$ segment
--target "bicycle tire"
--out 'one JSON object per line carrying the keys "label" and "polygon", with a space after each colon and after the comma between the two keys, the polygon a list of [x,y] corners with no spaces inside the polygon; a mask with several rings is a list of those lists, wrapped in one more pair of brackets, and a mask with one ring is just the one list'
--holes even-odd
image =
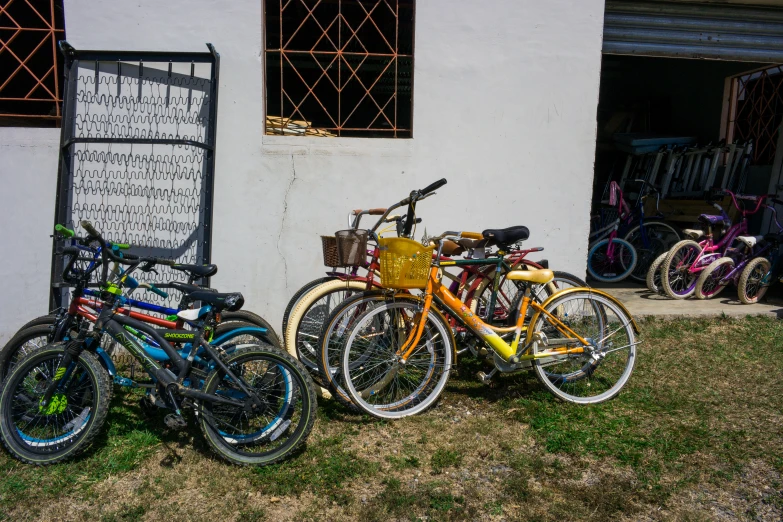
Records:
{"label": "bicycle tire", "polygon": [[[301,400],[302,410],[298,417],[298,423],[291,434],[281,446],[272,451],[265,452],[260,455],[250,456],[237,451],[234,447],[248,447],[250,440],[240,441],[240,436],[227,434],[223,435],[215,426],[216,414],[210,402],[201,400],[198,410],[199,426],[209,446],[223,459],[233,464],[263,466],[277,463],[284,460],[293,454],[304,444],[312,429],[316,418],[317,401],[313,384],[306,371],[299,362],[286,353],[272,346],[259,345],[244,347],[224,356],[224,362],[229,366],[254,358],[274,363],[278,371],[287,374],[291,381],[285,380],[285,400]],[[252,442],[276,441],[275,435],[279,433],[278,437],[290,431],[290,423],[286,425],[289,419],[296,417],[296,413],[285,412],[282,416],[278,410],[275,418],[260,431],[254,433]],[[214,370],[206,377],[203,393],[219,395],[217,389],[225,376],[221,370]]]}
{"label": "bicycle tire", "polygon": [[341,322],[345,320],[345,314],[349,313],[349,309],[356,306],[369,305],[374,302],[382,302],[386,299],[381,291],[366,291],[346,299],[335,308],[325,322],[318,344],[318,353],[317,362],[321,381],[328,390],[332,398],[352,410],[358,410],[343,386],[340,369],[340,359],[339,354],[344,346],[344,342],[335,337],[335,329],[345,329],[346,324]]}
{"label": "bicycle tire", "polygon": [[[702,250],[702,247],[696,242],[692,240],[683,240],[674,245],[667,255],[661,266],[661,286],[666,295],[673,299],[684,299],[691,296],[695,290],[697,276],[689,273],[688,269]],[[672,281],[673,273],[678,290],[676,292],[672,287]],[[680,257],[686,256],[684,264],[680,264]],[[679,291],[681,278],[684,283],[683,289]],[[673,270],[672,266],[673,264],[677,265]],[[680,252],[687,248],[687,252]]]}
{"label": "bicycle tire", "polygon": [[661,266],[663,262],[668,254],[668,252],[664,252],[655,259],[648,269],[646,280],[646,285],[649,290],[657,294],[662,294],[661,283]]}
{"label": "bicycle tire", "polygon": [[[38,349],[45,347],[49,342],[53,327],[45,325],[39,325],[18,331],[0,351],[0,382],[4,379],[12,369],[14,365],[29,354]],[[34,345],[26,349],[23,347],[32,341]],[[23,348],[24,350],[21,354],[19,353]]]}
{"label": "bicycle tire", "polygon": [[[554,395],[564,401],[579,404],[595,404],[615,398],[627,383],[634,369],[636,360],[636,343],[632,319],[623,309],[610,298],[586,290],[579,292],[571,292],[556,298],[547,303],[546,311],[555,316],[559,307],[564,307],[568,301],[582,299],[590,301],[589,310],[600,310],[599,344],[608,347],[598,359],[592,359],[591,355],[559,356],[554,360],[533,359],[533,367],[539,381]],[[607,366],[606,356],[624,347],[614,349],[616,338],[607,344],[608,339],[618,333],[622,328],[625,332],[625,338],[620,337],[619,341],[628,343],[629,355],[620,375],[610,388],[594,396],[586,397],[575,396],[573,392],[580,388],[591,394],[608,379],[602,375],[601,380],[593,381],[592,375],[600,369],[606,372]],[[543,329],[544,321],[549,321],[551,317],[544,313],[540,313],[533,317],[533,322],[528,329],[527,343],[532,343],[532,355],[540,355],[546,352],[546,347],[534,338],[535,333]],[[566,364],[570,361],[575,371],[571,373],[562,371],[558,372],[551,371],[562,360]],[[569,328],[575,329],[577,321],[582,328],[585,319],[570,316],[572,323]],[[590,335],[583,330],[579,335],[584,338],[594,340],[596,336]],[[557,345],[557,339],[549,338],[546,345]],[[605,326],[613,322],[618,323],[622,326],[616,329],[612,326]],[[613,321],[607,312],[612,312],[618,321]],[[571,384],[571,394],[562,388]],[[604,335],[607,330],[612,330],[611,336]]]}
{"label": "bicycle tire", "polygon": [[633,246],[625,240],[619,238],[615,238],[611,240],[617,247],[627,250],[631,258],[626,261],[619,260],[618,263],[619,272],[610,268],[608,272],[600,267],[601,263],[602,249],[608,248],[609,243],[609,239],[602,239],[591,246],[589,250],[587,267],[589,276],[598,281],[605,282],[619,282],[627,278],[633,271],[637,262],[637,254]]}
{"label": "bicycle tire", "polygon": [[[633,245],[636,250],[638,259],[636,267],[629,277],[637,281],[642,282],[646,282],[646,275],[652,262],[662,253],[667,252],[676,243],[680,241],[680,233],[671,226],[663,222],[657,221],[646,221],[641,225],[637,225],[626,234],[623,239]],[[657,241],[658,247],[654,247],[649,249],[641,248],[638,244],[634,242],[635,235],[641,230],[641,226],[643,226],[649,230],[653,230],[657,228],[666,230],[667,232],[663,238],[660,233],[647,233],[648,237],[652,236],[651,241]],[[674,238],[673,242],[670,238]]]}
{"label": "bicycle tire", "polygon": [[[734,268],[735,264],[734,260],[729,257],[722,257],[714,261],[701,272],[697,280],[694,295],[701,300],[714,298],[724,290],[728,284],[711,286],[717,274],[718,282],[729,272]],[[727,272],[725,267],[728,267]]]}
{"label": "bicycle tire", "polygon": [[291,298],[288,303],[283,314],[282,325],[283,342],[285,342],[285,337],[290,314],[295,306],[303,296],[315,287],[323,283],[336,279],[336,276],[326,276],[311,281],[302,286]]}
{"label": "bicycle tire", "polygon": [[269,343],[278,348],[282,349],[282,345],[279,337],[269,322],[259,315],[247,310],[240,310],[232,312],[222,312],[220,325],[232,322],[243,322],[253,324],[266,329],[266,333]]}
{"label": "bicycle tire", "polygon": [[[316,346],[321,334],[322,328],[331,311],[318,315],[308,317],[308,313],[315,308],[322,299],[332,296],[336,298],[341,291],[350,293],[364,291],[367,287],[366,282],[351,280],[346,281],[337,279],[323,283],[313,288],[304,296],[299,301],[295,306],[290,316],[285,337],[286,341],[285,348],[287,352],[302,362],[321,389],[322,397],[328,397],[328,391],[325,386],[318,371]],[[304,332],[300,330],[304,319],[307,319],[307,328],[312,327],[313,332]],[[305,334],[314,341],[310,344],[312,352],[305,341],[300,340]],[[322,319],[318,318],[323,315]]]}
{"label": "bicycle tire", "polygon": [[[53,439],[35,439],[24,435],[10,416],[14,414],[12,402],[18,385],[29,372],[50,359],[62,358],[65,352],[65,342],[46,346],[30,354],[16,365],[4,382],[0,394],[0,438],[11,456],[25,463],[43,466],[52,464],[73,458],[88,448],[99,433],[108,413],[111,384],[107,373],[94,354],[84,351],[80,355],[75,367],[84,370],[84,376],[93,382],[91,400],[92,408],[88,410],[87,417],[79,427],[74,426],[73,435],[66,435]],[[55,450],[45,454],[40,451],[36,452],[30,449],[62,444],[64,436],[73,441],[62,450]],[[64,426],[81,418],[87,408],[83,408],[81,413]],[[22,443],[23,437],[30,439],[28,444]],[[40,411],[32,416],[40,415]],[[61,413],[44,415],[60,415]],[[26,402],[31,402],[28,396]]]}
{"label": "bicycle tire", "polygon": [[[541,287],[547,294],[536,292],[531,294],[531,298],[535,300],[540,304],[542,303],[550,296],[566,288],[558,286],[557,282],[566,283],[570,283],[572,287],[589,288],[589,285],[582,279],[572,274],[561,271],[554,271],[554,276],[553,281],[544,285],[535,285]],[[507,322],[507,326],[511,326],[515,325],[519,316],[521,306],[521,302],[524,296],[523,291],[517,294],[512,305],[512,311]],[[532,309],[529,309],[526,323],[532,316]]]}
{"label": "bicycle tire", "polygon": [[37,326],[44,325],[53,325],[57,320],[58,315],[54,314],[47,314],[49,315],[40,316],[26,323],[20,328],[17,331],[14,335],[18,334],[20,332],[25,329]]}
{"label": "bicycle tire", "polygon": [[[422,299],[393,297],[382,304],[364,313],[354,324],[346,334],[347,339],[341,359],[341,367],[346,390],[353,403],[362,411],[372,416],[383,419],[397,419],[421,413],[433,406],[440,398],[447,382],[453,365],[454,350],[453,337],[448,333],[452,330],[444,317],[435,309],[431,308],[424,328],[427,339],[423,346],[429,354],[429,360],[414,364],[410,357],[405,364],[391,363],[397,357],[393,354],[394,346],[378,347],[378,342],[384,335],[373,334],[373,352],[386,361],[382,366],[376,362],[369,368],[383,370],[390,368],[383,376],[372,382],[358,380],[370,370],[362,371],[365,363],[357,363],[371,350],[363,348],[359,339],[363,325],[375,316],[388,310],[410,308],[413,319],[422,306]],[[415,379],[408,374],[404,380],[396,380],[401,372],[414,372],[418,368],[423,369],[424,375],[421,383],[415,383]],[[367,399],[377,400],[382,398],[382,390],[397,391],[389,398],[390,404],[370,404]],[[414,383],[416,389],[401,398],[396,398],[404,383]],[[393,337],[400,337],[396,331],[397,326],[389,326]],[[435,352],[440,341],[444,346]],[[392,318],[392,323],[398,323],[398,318]],[[422,353],[422,349],[418,349],[413,353]],[[406,321],[410,325],[417,326],[411,321]]]}
{"label": "bicycle tire", "polygon": [[[743,304],[755,304],[764,296],[771,283],[763,284],[760,282],[769,274],[772,265],[768,259],[762,257],[758,257],[750,261],[743,270],[740,276],[738,286],[738,297]],[[755,276],[757,268],[762,267],[761,277]],[[758,285],[757,290],[753,291],[754,287],[758,278]],[[749,289],[753,294],[749,294]]]}

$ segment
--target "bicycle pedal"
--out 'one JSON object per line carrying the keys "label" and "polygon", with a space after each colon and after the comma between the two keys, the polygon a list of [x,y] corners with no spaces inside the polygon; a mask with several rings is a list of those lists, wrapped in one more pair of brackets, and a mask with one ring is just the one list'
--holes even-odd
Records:
{"label": "bicycle pedal", "polygon": [[482,383],[486,383],[489,382],[497,371],[497,369],[494,369],[488,374],[482,371],[477,372],[476,376]]}
{"label": "bicycle pedal", "polygon": [[186,427],[187,423],[185,419],[180,415],[174,414],[169,414],[164,417],[164,422],[168,428],[176,430],[180,430]]}

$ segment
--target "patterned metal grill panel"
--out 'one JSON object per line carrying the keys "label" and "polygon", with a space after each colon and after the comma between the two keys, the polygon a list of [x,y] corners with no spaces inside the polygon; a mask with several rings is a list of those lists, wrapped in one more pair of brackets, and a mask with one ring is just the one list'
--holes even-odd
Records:
{"label": "patterned metal grill panel", "polygon": [[[155,56],[150,61],[118,53],[106,59],[80,58],[80,51],[70,50],[71,60],[67,66],[66,103],[64,109],[57,220],[81,233],[80,220],[87,219],[110,241],[132,243],[134,253],[174,259],[182,263],[200,264],[209,263],[212,179],[214,166],[214,123],[216,119],[217,62],[207,60],[199,63]],[[183,274],[168,267],[158,267],[158,274],[138,274],[140,280],[162,284],[185,279]],[[53,283],[59,282],[59,265],[55,257]],[[144,293],[144,300],[157,300],[152,293]],[[202,58],[216,59],[216,54],[203,53]],[[175,303],[179,296],[170,296],[169,304]]]}

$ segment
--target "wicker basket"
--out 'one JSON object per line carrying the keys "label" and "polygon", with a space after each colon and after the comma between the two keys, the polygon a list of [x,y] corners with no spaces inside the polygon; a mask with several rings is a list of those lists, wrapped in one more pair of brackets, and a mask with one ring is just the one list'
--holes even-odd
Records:
{"label": "wicker basket", "polygon": [[415,241],[403,238],[383,238],[379,240],[380,254],[380,273],[384,288],[401,289],[420,289],[426,286],[432,261],[434,247],[426,247]]}
{"label": "wicker basket", "polygon": [[340,266],[347,267],[356,266],[361,264],[366,260],[367,254],[367,245],[369,234],[368,230],[360,230],[350,229],[335,232],[337,253]]}
{"label": "wicker basket", "polygon": [[333,236],[321,236],[322,244],[324,265],[327,267],[336,267],[340,266],[337,248],[337,239]]}

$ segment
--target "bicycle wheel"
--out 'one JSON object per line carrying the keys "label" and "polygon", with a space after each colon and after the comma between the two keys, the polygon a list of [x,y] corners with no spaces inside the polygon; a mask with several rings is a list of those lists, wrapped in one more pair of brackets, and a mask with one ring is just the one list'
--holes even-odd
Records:
{"label": "bicycle wheel", "polygon": [[[531,299],[541,304],[552,295],[562,290],[570,288],[589,288],[586,282],[579,278],[569,273],[560,271],[555,271],[553,280],[549,283],[545,285],[534,285],[531,294]],[[515,325],[519,316],[522,300],[524,296],[524,292],[519,292],[512,304],[513,313],[509,317],[507,324],[509,326]],[[527,311],[525,323],[527,323],[533,314],[533,310],[530,306]]]}
{"label": "bicycle wheel", "polygon": [[225,351],[229,351],[249,345],[254,345],[259,343],[268,344],[279,350],[283,350],[270,342],[266,333],[258,331],[259,325],[242,322],[231,322],[227,324],[220,323],[215,329],[210,343],[220,347]]}
{"label": "bicycle wheel", "polygon": [[651,220],[631,229],[624,237],[636,250],[638,258],[637,265],[629,277],[640,282],[645,282],[647,273],[650,266],[657,257],[666,252],[676,243],[680,240],[680,235],[675,229],[666,223]]}
{"label": "bicycle wheel", "polygon": [[646,278],[646,285],[649,290],[655,293],[662,293],[661,284],[661,266],[668,254],[668,252],[664,252],[657,257],[649,266]]}
{"label": "bicycle wheel", "polygon": [[755,304],[762,298],[771,284],[770,277],[771,265],[770,261],[765,258],[760,257],[751,260],[743,270],[740,276],[738,286],[738,294],[740,301],[744,304]]}
{"label": "bicycle wheel", "polygon": [[47,315],[41,316],[34,319],[25,324],[20,328],[17,331],[14,335],[15,335],[22,331],[35,326],[48,325],[53,325],[57,321],[58,315],[54,314],[49,314]]}
{"label": "bicycle wheel", "polygon": [[33,351],[41,348],[49,344],[53,329],[51,325],[40,325],[21,330],[16,333],[0,351],[0,380],[4,379],[18,362]]}
{"label": "bicycle wheel", "polygon": [[683,240],[674,245],[661,265],[661,286],[666,295],[674,299],[684,299],[692,295],[695,290],[698,274],[692,273],[689,269],[702,251],[702,247],[693,240]]}
{"label": "bicycle wheel", "polygon": [[448,324],[436,310],[430,309],[420,339],[408,357],[404,361],[397,353],[419,323],[423,304],[421,300],[402,299],[385,302],[362,314],[346,333],[347,339],[341,358],[341,368],[346,390],[353,403],[363,411],[378,418],[397,419],[422,412],[434,404],[440,396],[448,379],[452,365],[454,347]]}
{"label": "bicycle wheel", "polygon": [[291,312],[295,306],[301,299],[304,295],[317,286],[323,283],[337,279],[337,276],[327,276],[325,277],[319,278],[309,282],[302,286],[290,299],[286,307],[283,315],[282,326],[283,342],[285,342],[285,337],[287,329],[287,326]]}
{"label": "bicycle wheel", "polygon": [[733,259],[729,257],[723,257],[714,261],[705,269],[700,274],[697,280],[694,294],[699,299],[710,299],[718,295],[727,285],[730,281],[724,279],[735,268],[735,263]]}
{"label": "bicycle wheel", "polygon": [[[327,387],[332,397],[342,404],[352,409],[357,409],[347,392],[345,391],[341,368],[341,358],[348,338],[346,334],[350,331],[356,320],[368,311],[390,299],[389,295],[383,291],[367,291],[355,295],[339,304],[326,321],[318,344],[319,348],[319,356],[317,360],[321,379]],[[398,295],[392,299],[405,299],[416,300],[412,296]],[[380,329],[376,319],[376,328]]]}
{"label": "bicycle wheel", "polygon": [[[42,348],[31,353],[16,365],[3,383],[0,399],[0,437],[11,455],[18,460],[35,465],[48,465],[71,458],[86,449],[99,432],[108,412],[111,385],[107,373],[92,353],[84,352],[67,368],[58,367],[65,353],[65,343],[57,343]],[[65,377],[45,409],[39,404],[57,369],[65,372]]]}
{"label": "bicycle wheel", "polygon": [[[533,319],[534,323],[528,331],[528,342],[532,342],[532,354],[540,358],[533,359],[533,366],[538,378],[545,387],[560,399],[579,404],[594,404],[608,400],[616,396],[626,384],[634,368],[636,359],[636,342],[632,319],[614,300],[586,290],[571,293],[555,298],[547,305],[546,310],[550,315],[541,312]],[[561,349],[566,348],[583,348],[583,353],[561,354]],[[537,332],[548,332],[546,342],[535,340],[533,336]],[[573,332],[563,332],[553,317],[557,318]],[[584,345],[574,333],[588,343]]]}
{"label": "bicycle wheel", "polygon": [[[241,348],[225,356],[224,361],[231,370],[261,401],[260,407],[246,408],[218,402],[201,401],[198,410],[199,425],[207,442],[216,453],[229,462],[240,465],[269,465],[285,459],[297,450],[306,440],[313,426],[316,414],[316,399],[313,384],[301,364],[289,355],[266,343]],[[242,400],[248,397],[238,384],[220,370],[213,370],[207,377],[202,392],[212,395]]]}
{"label": "bicycle wheel", "polygon": [[259,315],[246,310],[240,310],[233,312],[225,312],[221,313],[221,320],[220,324],[239,323],[248,323],[267,329],[265,341],[282,350],[282,345],[279,338],[271,324]]}
{"label": "bicycle wheel", "polygon": [[594,279],[603,282],[618,282],[628,277],[633,271],[637,262],[637,255],[633,246],[626,241],[618,238],[614,238],[611,243],[613,247],[613,251],[611,257],[608,252],[610,243],[608,239],[600,240],[591,247],[588,254],[588,262],[587,266],[589,275]]}
{"label": "bicycle wheel", "polygon": [[326,385],[321,381],[317,362],[318,354],[317,345],[321,336],[323,325],[336,306],[355,293],[366,290],[367,286],[365,282],[353,281],[334,280],[319,285],[306,294],[296,305],[290,316],[285,337],[287,352],[299,359],[316,382],[322,387]]}

